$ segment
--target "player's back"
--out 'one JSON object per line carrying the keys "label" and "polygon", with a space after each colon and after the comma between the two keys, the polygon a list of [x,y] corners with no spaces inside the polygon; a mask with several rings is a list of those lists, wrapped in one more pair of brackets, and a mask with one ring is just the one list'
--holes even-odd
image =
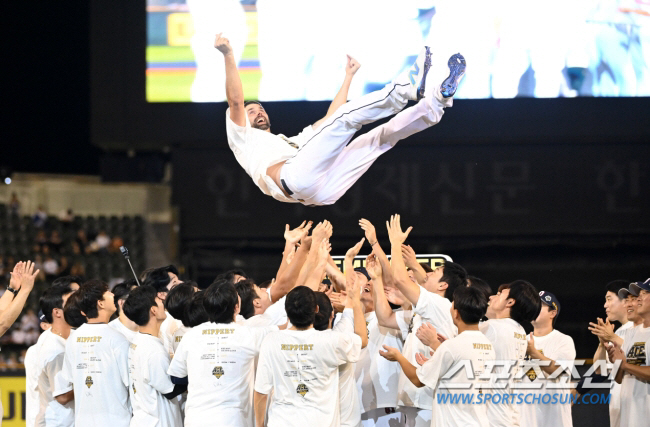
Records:
{"label": "player's back", "polygon": [[271,333],[265,338],[260,354],[255,389],[258,393],[268,394],[273,390],[273,401],[269,409],[268,427],[283,426],[304,426],[306,419],[313,426],[335,426],[339,423],[338,389],[339,385],[338,366],[348,362],[356,362],[360,356],[361,343],[360,336],[332,331],[309,330],[288,330]]}
{"label": "player's back", "polygon": [[129,426],[131,414],[128,391],[128,353],[129,343],[125,337],[107,324],[82,324],[67,341],[63,368],[61,372],[64,379],[72,382],[75,396],[75,425],[85,425],[95,427],[124,427]]}

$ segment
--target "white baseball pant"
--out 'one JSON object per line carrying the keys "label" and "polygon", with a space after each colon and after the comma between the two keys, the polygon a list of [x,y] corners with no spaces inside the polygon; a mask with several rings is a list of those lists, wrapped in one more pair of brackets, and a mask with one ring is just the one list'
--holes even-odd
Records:
{"label": "white baseball pant", "polygon": [[[288,160],[282,168],[280,175],[284,189],[290,196],[306,205],[327,205],[335,203],[368,169],[379,156],[393,147],[399,141],[438,123],[444,113],[443,108],[452,106],[452,98],[441,100],[438,90],[434,91],[437,95],[424,98],[413,107],[402,110],[408,101],[406,95],[409,85],[392,83],[382,89],[363,96],[342,106],[315,131],[315,135],[301,147],[296,155]],[[389,116],[399,113],[386,123],[352,140],[356,132],[364,125]]]}

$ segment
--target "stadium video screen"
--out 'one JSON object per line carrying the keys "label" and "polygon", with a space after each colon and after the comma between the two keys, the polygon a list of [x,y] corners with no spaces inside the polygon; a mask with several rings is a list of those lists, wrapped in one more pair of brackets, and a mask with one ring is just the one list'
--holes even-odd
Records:
{"label": "stadium video screen", "polygon": [[525,97],[548,98],[584,96],[629,97],[650,95],[650,0],[548,0],[544,1],[496,0],[331,0],[324,2],[311,0],[147,0],[146,97],[149,102],[219,102],[225,100],[225,74],[222,54],[213,47],[215,34],[221,33],[229,39],[239,65],[245,98],[265,101],[332,100],[342,83],[347,53],[362,63],[349,92],[350,99],[380,88],[412,64],[423,44],[431,46],[434,54],[434,72],[446,77],[445,58],[460,51],[467,60],[467,73],[455,97],[472,99]]}

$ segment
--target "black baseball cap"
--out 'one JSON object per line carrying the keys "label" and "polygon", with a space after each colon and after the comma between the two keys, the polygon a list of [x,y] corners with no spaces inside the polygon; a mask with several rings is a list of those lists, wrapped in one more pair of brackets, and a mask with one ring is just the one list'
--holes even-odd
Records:
{"label": "black baseball cap", "polygon": [[634,288],[631,283],[629,287],[630,288],[623,288],[619,289],[618,293],[618,297],[621,299],[626,299],[628,295],[632,295],[636,297],[639,295],[638,288]]}
{"label": "black baseball cap", "polygon": [[539,295],[542,303],[557,311],[557,313],[556,318],[558,314],[559,316],[560,309],[560,305],[559,301],[555,296],[555,295],[547,291],[540,291]]}
{"label": "black baseball cap", "polygon": [[635,291],[637,292],[637,296],[639,294],[641,290],[645,291],[650,292],[650,277],[643,282],[635,282],[631,283],[629,287],[630,291],[634,290]]}
{"label": "black baseball cap", "polygon": [[47,322],[47,320],[45,316],[43,311],[41,310],[39,310],[38,315],[39,321],[42,322]]}
{"label": "black baseball cap", "polygon": [[354,269],[355,272],[359,272],[363,274],[369,281],[372,280],[368,273],[366,268],[364,267],[356,267],[358,268],[354,268]]}

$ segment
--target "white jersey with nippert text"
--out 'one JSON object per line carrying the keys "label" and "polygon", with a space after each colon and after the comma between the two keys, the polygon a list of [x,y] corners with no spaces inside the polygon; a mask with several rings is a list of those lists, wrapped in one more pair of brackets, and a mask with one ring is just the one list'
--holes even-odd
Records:
{"label": "white jersey with nippert text", "polygon": [[185,427],[205,426],[206,420],[219,420],[221,426],[230,426],[245,427],[253,425],[253,405],[254,361],[260,350],[264,338],[270,331],[277,331],[277,327],[273,326],[264,328],[242,326],[236,323],[220,324],[206,322],[187,331],[180,343],[169,367],[169,375],[180,378],[188,377],[188,394],[185,406]]}
{"label": "white jersey with nippert text", "polygon": [[62,394],[74,389],[75,409],[75,426],[110,427],[129,427],[131,416],[128,388],[129,384],[128,365],[128,355],[129,343],[125,337],[107,324],[86,324],[79,327],[67,340],[62,370],[57,374],[55,396]]}
{"label": "white jersey with nippert text", "polygon": [[271,333],[265,339],[261,348],[255,384],[255,392],[268,395],[273,391],[273,400],[268,411],[267,427],[304,427],[306,420],[319,426],[335,427],[339,425],[339,365],[358,361],[361,347],[361,338],[353,334],[336,332],[332,330],[318,331],[312,328],[305,330],[287,330]]}

